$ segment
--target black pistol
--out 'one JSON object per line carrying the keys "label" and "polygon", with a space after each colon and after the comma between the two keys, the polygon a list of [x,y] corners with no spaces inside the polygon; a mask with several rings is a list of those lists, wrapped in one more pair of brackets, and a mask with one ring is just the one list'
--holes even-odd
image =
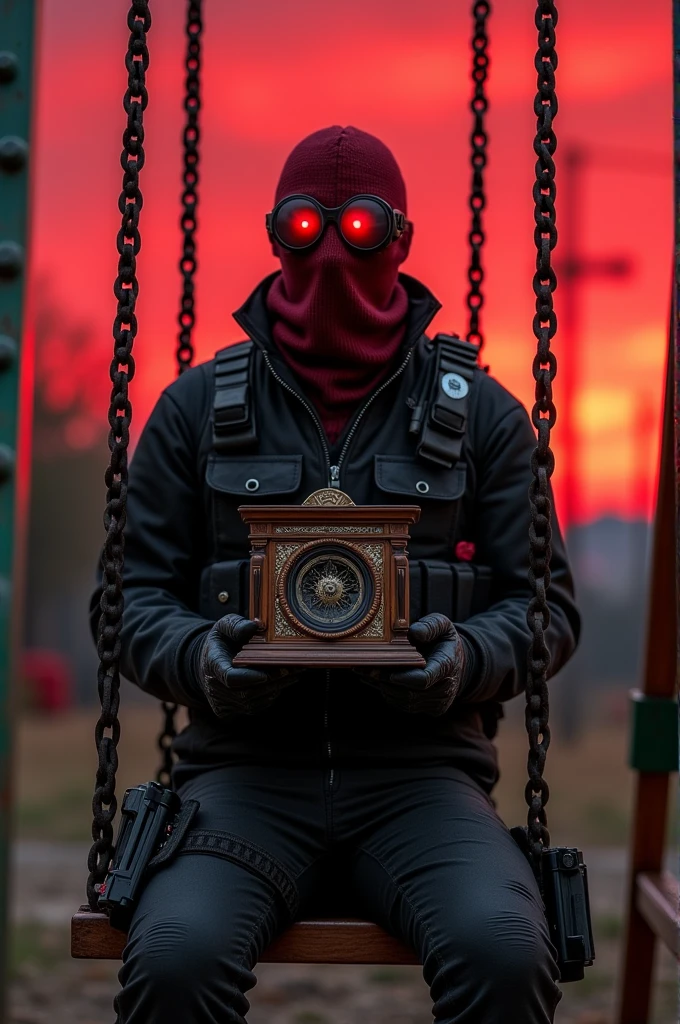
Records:
{"label": "black pistol", "polygon": [[589,903],[587,872],[582,853],[575,848],[557,847],[543,850],[541,861],[544,904],[552,942],[557,950],[557,960],[562,982],[581,980],[584,976],[584,967],[592,965],[595,955]]}
{"label": "black pistol", "polygon": [[111,926],[126,931],[142,884],[144,873],[150,861],[171,836],[175,820],[181,808],[181,802],[178,794],[154,781],[126,790],[121,811],[121,819],[112,864],[99,892],[98,905],[109,914]]}

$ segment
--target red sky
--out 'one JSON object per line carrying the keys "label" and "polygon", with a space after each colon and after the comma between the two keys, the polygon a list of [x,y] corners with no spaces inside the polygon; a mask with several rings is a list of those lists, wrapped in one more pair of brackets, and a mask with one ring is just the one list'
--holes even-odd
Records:
{"label": "red sky", "polygon": [[[346,0],[341,4],[258,0],[244,5],[205,0],[205,55],[197,346],[200,360],[241,335],[230,314],[274,264],[263,225],[283,158],[300,137],[329,123],[352,124],[379,135],[395,152],[409,187],[409,213],[417,229],[407,271],[426,282],[445,305],[435,327],[464,332],[468,172],[469,4],[447,0]],[[579,386],[573,417],[579,438],[574,513],[582,522],[607,513],[631,516],[649,513],[653,493],[672,250],[671,166],[671,4],[635,0],[563,1],[558,31],[560,113],[556,122],[562,154],[569,143],[587,147],[592,156],[584,175],[580,238],[584,255],[629,257],[634,271],[626,282],[591,281],[582,289],[579,352],[565,351],[564,338],[555,341],[558,360],[572,359]],[[99,420],[104,421],[119,216],[121,99],[125,86],[126,0],[88,5],[75,16],[68,0],[43,0],[33,266],[71,318],[91,324],[102,381],[79,380]],[[533,0],[497,0],[491,28],[492,46],[487,268],[486,357],[495,375],[526,402],[531,401],[533,226],[532,197],[536,31]],[[178,214],[184,2],[156,0],[149,42],[151,55],[141,255],[137,375],[132,386],[137,433],[159,390],[172,378],[177,298]],[[55,402],[66,386],[52,352]],[[557,499],[561,503],[559,424],[555,432]]]}

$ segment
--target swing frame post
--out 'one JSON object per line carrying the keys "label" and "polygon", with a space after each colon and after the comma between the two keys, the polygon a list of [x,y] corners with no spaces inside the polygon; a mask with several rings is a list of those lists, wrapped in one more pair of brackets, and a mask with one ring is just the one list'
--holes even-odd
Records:
{"label": "swing frame post", "polygon": [[13,708],[12,693],[19,643],[25,530],[30,472],[30,429],[32,414],[32,350],[22,317],[25,307],[28,261],[30,179],[30,149],[38,0],[5,0],[0,15],[0,453],[0,1024],[6,1020],[5,994],[7,990],[9,859],[12,802],[11,771]]}
{"label": "swing frame post", "polygon": [[637,770],[634,799],[627,898],[627,919],[617,1015],[617,1024],[645,1024],[649,1020],[657,939],[661,939],[676,956],[680,954],[677,881],[663,870],[671,773],[678,771],[678,740],[677,697],[680,634],[678,598],[680,516],[680,434],[680,203],[680,0],[673,0],[675,223],[674,267],[658,491],[649,593],[646,657],[644,665],[643,692],[633,692],[630,766]]}
{"label": "swing frame post", "polygon": [[[677,648],[676,521],[674,418],[674,397],[678,390],[674,372],[677,330],[670,333],[665,394],[659,481],[649,591],[647,641],[642,692],[634,691],[632,697],[631,767],[637,770],[630,844],[630,863],[627,894],[627,921],[619,993],[618,1024],[646,1024],[650,1012],[656,939],[661,937],[675,954],[679,952],[677,932],[677,883],[663,871],[671,772],[677,770],[677,713],[675,701]],[[665,745],[658,740],[665,734],[669,737]]]}

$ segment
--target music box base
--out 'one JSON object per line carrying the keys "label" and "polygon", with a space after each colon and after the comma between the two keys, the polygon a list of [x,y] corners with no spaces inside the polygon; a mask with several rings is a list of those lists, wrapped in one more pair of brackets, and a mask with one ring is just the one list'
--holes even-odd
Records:
{"label": "music box base", "polygon": [[234,666],[297,666],[303,668],[328,668],[349,667],[378,668],[383,667],[396,669],[400,667],[409,668],[424,667],[425,659],[408,641],[396,641],[391,643],[359,642],[348,644],[337,644],[332,641],[320,641],[309,638],[298,642],[290,641],[283,643],[269,642],[255,638],[246,644],[234,659]]}

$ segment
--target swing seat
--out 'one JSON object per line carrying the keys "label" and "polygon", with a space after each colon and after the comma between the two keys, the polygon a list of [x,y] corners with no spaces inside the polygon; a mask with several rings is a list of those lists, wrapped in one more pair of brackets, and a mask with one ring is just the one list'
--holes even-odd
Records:
{"label": "swing seat", "polygon": [[[418,965],[421,961],[415,952],[374,923],[359,919],[323,919],[296,922],[272,943],[260,958],[261,963]],[[126,942],[126,934],[111,927],[105,914],[92,912],[87,905],[80,907],[71,922],[71,956],[78,959],[121,959]]]}

